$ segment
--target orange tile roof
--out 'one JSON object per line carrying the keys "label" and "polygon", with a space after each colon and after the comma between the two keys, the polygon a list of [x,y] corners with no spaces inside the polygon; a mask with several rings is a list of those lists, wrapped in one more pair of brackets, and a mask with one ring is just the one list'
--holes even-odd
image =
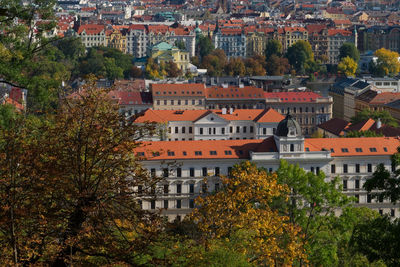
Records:
{"label": "orange tile roof", "polygon": [[253,86],[245,86],[241,88],[242,87],[236,86],[230,86],[227,88],[226,88],[214,86],[206,88],[206,98],[210,99],[214,98],[223,99],[263,99],[264,97],[264,92],[262,88],[260,88]]}
{"label": "orange tile roof", "polygon": [[339,29],[328,29],[328,35],[331,36],[337,35],[339,34],[345,36],[351,36],[352,34],[352,32],[347,30]]}
{"label": "orange tile roof", "polygon": [[[193,159],[250,159],[250,151],[257,152],[277,152],[276,144],[273,136],[266,139],[252,140],[209,140],[187,141],[168,141],[142,142],[140,146],[134,151],[138,157],[144,160],[162,160]],[[391,155],[397,152],[397,148],[400,144],[400,140],[396,137],[365,137],[363,138],[315,138],[305,139],[305,148],[307,152],[331,151],[331,157],[362,156],[372,156]]]}
{"label": "orange tile roof", "polygon": [[[353,156],[359,156],[382,155],[391,155],[397,152],[397,148],[400,144],[400,140],[398,138],[388,137],[364,137],[360,138],[314,138],[306,139],[304,146],[310,150],[308,151],[320,151],[323,149],[330,151],[333,149],[330,155],[334,157]],[[360,152],[355,151],[357,147]],[[347,152],[345,152],[347,148]]]}
{"label": "orange tile roof", "polygon": [[86,25],[80,25],[78,29],[77,33],[80,34],[84,31],[85,31],[87,35],[93,35],[98,34],[102,31],[105,30],[105,26],[103,25],[92,24],[88,24]]}
{"label": "orange tile roof", "polygon": [[322,96],[316,93],[312,92],[264,92],[264,97],[268,99],[269,98],[276,98],[280,100],[280,102],[291,102],[295,103],[302,102],[315,102],[317,98],[322,98]]}
{"label": "orange tile roof", "polygon": [[384,104],[400,99],[400,93],[392,92],[384,92],[377,94],[370,102],[370,104]]}
{"label": "orange tile roof", "polygon": [[151,84],[151,88],[153,96],[153,98],[159,96],[204,96],[205,90],[205,85],[203,84],[196,83],[194,84]]}
{"label": "orange tile roof", "polygon": [[303,27],[284,27],[284,31],[287,32],[306,32],[306,29]]}
{"label": "orange tile roof", "polygon": [[227,114],[222,114],[222,110],[182,110],[178,111],[174,110],[157,110],[149,109],[141,116],[136,119],[135,122],[142,123],[147,121],[152,122],[162,123],[170,121],[195,121],[211,113],[213,113],[220,117],[229,121],[236,121],[241,120],[245,121],[268,122],[275,122],[277,123],[284,119],[284,116],[283,116],[272,108],[268,109],[235,109],[231,115],[228,109]]}
{"label": "orange tile roof", "polygon": [[274,140],[271,138],[256,140],[208,140],[186,141],[168,141],[146,142],[142,142],[141,146],[135,149],[136,155],[147,160],[190,159],[249,159],[249,151],[259,151],[260,149],[263,151],[276,151],[276,146]]}

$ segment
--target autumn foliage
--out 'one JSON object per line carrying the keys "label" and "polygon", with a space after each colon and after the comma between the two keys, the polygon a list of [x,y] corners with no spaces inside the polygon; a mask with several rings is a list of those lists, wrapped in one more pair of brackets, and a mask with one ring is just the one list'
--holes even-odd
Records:
{"label": "autumn foliage", "polygon": [[287,197],[287,189],[285,185],[278,184],[276,174],[271,174],[259,169],[248,161],[234,167],[230,178],[223,178],[224,188],[212,195],[198,198],[196,204],[200,206],[190,215],[190,219],[196,223],[203,234],[206,243],[216,239],[228,239],[240,232],[245,232],[250,238],[247,243],[243,243],[236,250],[247,256],[249,262],[257,263],[263,265],[290,265],[297,260],[303,259],[305,255],[300,240],[300,228],[293,224],[289,223],[289,217],[279,215],[278,211],[270,209],[271,202],[278,197]]}

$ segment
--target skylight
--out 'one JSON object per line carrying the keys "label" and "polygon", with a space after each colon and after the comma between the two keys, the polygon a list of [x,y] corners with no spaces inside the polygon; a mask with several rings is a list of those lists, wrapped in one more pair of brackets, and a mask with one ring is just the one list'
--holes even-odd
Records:
{"label": "skylight", "polygon": [[344,153],[347,153],[348,151],[348,149],[347,148],[343,148],[340,150]]}
{"label": "skylight", "polygon": [[377,149],[375,147],[371,147],[373,148],[370,148],[370,152],[377,152]]}
{"label": "skylight", "polygon": [[217,155],[217,151],[210,151],[210,155]]}
{"label": "skylight", "polygon": [[362,148],[356,148],[356,152],[363,152]]}
{"label": "skylight", "polygon": [[197,156],[201,156],[202,154],[202,152],[200,151],[195,151],[195,155]]}
{"label": "skylight", "polygon": [[232,155],[232,151],[229,150],[225,150],[225,155]]}

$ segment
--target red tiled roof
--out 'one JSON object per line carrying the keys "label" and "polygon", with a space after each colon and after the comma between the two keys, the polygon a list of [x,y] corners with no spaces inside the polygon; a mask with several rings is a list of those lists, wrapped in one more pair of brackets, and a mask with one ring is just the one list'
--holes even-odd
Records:
{"label": "red tiled roof", "polygon": [[[360,138],[314,138],[306,139],[304,146],[310,150],[308,151],[320,151],[324,149],[330,152],[332,148],[334,152],[331,152],[331,156],[335,157],[352,156],[359,156],[382,155],[391,155],[397,152],[397,148],[400,144],[400,140],[398,138],[388,137],[364,137]],[[357,152],[355,148],[360,149],[361,147],[361,152]]]}
{"label": "red tiled roof", "polygon": [[152,94],[153,94],[153,98],[159,96],[204,96],[205,90],[205,85],[196,83],[194,84],[151,84]]}
{"label": "red tiled roof", "polygon": [[105,30],[105,26],[103,25],[92,24],[88,24],[86,25],[80,25],[78,29],[77,33],[80,34],[84,31],[85,31],[87,35],[93,35],[98,34],[102,31]]}
{"label": "red tiled roof", "polygon": [[153,122],[162,123],[170,121],[196,121],[205,116],[212,113],[228,121],[236,121],[241,120],[245,121],[268,122],[274,122],[278,123],[285,118],[282,115],[273,109],[239,109],[235,109],[231,115],[228,110],[226,114],[222,114],[222,110],[183,110],[179,111],[171,110],[158,110],[148,109],[144,114],[136,119],[135,122],[142,123],[148,121]]}
{"label": "red tiled roof", "polygon": [[264,97],[267,98],[276,98],[280,100],[280,102],[294,102],[292,103],[299,102],[315,102],[317,98],[321,98],[322,96],[316,93],[312,92],[264,92]]}
{"label": "red tiled roof", "polygon": [[152,104],[152,100],[151,93],[149,92],[129,91],[118,91],[114,90],[109,93],[110,96],[114,99],[118,99],[119,106],[120,105],[141,105],[145,104],[146,105],[150,105]]}
{"label": "red tiled roof", "polygon": [[287,32],[306,32],[306,29],[303,27],[284,27],[284,31]]}
{"label": "red tiled roof", "polygon": [[400,93],[388,92],[384,92],[377,94],[370,102],[370,104],[384,104],[400,99]]}
{"label": "red tiled roof", "polygon": [[344,135],[344,131],[351,123],[339,118],[334,118],[319,125],[318,124],[318,128],[322,129],[336,135],[336,136],[340,136]]}
{"label": "red tiled roof", "polygon": [[350,36],[352,35],[352,32],[350,31],[345,30],[341,29],[329,29],[328,31],[328,35],[331,36],[337,35]]}
{"label": "red tiled roof", "polygon": [[242,87],[236,86],[230,86],[227,88],[226,88],[214,86],[206,88],[206,98],[210,99],[214,98],[223,99],[262,99],[264,98],[263,93],[264,93],[262,88],[258,88],[253,86],[245,86],[241,88]]}
{"label": "red tiled roof", "polygon": [[[171,141],[143,142],[141,146],[135,150],[138,156],[146,158],[146,160],[191,159],[249,159],[249,151],[276,151],[276,146],[274,140],[270,136],[270,138],[258,140],[210,140],[188,141]],[[144,157],[140,153],[140,152],[144,153]]]}
{"label": "red tiled roof", "polygon": [[[266,139],[256,140],[210,140],[188,141],[168,141],[142,142],[140,147],[135,149],[136,154],[139,158],[149,160],[162,160],[193,159],[250,159],[250,151],[257,152],[277,152],[276,144],[273,136]],[[367,137],[362,138],[315,138],[305,139],[304,145],[307,152],[330,151],[332,157],[361,156],[371,156],[391,155],[395,153],[400,143],[399,138],[387,137]]]}

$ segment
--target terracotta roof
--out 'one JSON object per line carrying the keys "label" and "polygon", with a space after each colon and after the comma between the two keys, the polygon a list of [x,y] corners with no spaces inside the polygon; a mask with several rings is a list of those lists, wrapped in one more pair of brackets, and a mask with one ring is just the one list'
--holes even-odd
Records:
{"label": "terracotta roof", "polygon": [[253,86],[242,86],[244,87],[236,86],[230,86],[226,88],[214,86],[206,88],[206,98],[211,99],[215,98],[220,99],[262,99],[264,98],[263,93],[264,93],[262,88],[260,88]]}
{"label": "terracotta roof", "polygon": [[324,149],[330,151],[331,151],[331,156],[335,157],[350,156],[359,156],[382,155],[391,155],[397,152],[397,148],[400,144],[400,140],[398,138],[388,137],[363,137],[359,138],[314,138],[306,139],[304,146],[310,150],[308,151],[320,151]]}
{"label": "terracotta roof", "polygon": [[201,83],[184,83],[180,84],[164,83],[154,83],[152,84],[151,85],[151,89],[153,94],[153,98],[159,96],[204,96],[205,90],[205,85]]}
{"label": "terracotta roof", "polygon": [[142,142],[142,146],[136,149],[135,150],[137,156],[146,158],[146,160],[191,159],[249,159],[249,151],[261,151],[276,152],[276,146],[273,137],[257,140],[209,140],[187,141],[168,141],[146,142]]}
{"label": "terracotta roof", "polygon": [[327,26],[323,24],[310,24],[306,26],[307,31],[310,33],[320,33],[322,30],[327,28]]}
{"label": "terracotta roof", "polygon": [[283,116],[272,108],[268,109],[235,109],[231,115],[228,109],[227,114],[222,114],[222,110],[182,110],[178,111],[174,110],[157,110],[149,109],[141,116],[136,119],[135,122],[140,123],[148,121],[162,123],[170,121],[196,121],[205,116],[211,113],[215,114],[220,117],[228,121],[236,121],[241,120],[246,121],[267,122],[275,122],[277,123],[284,119],[284,116]]}
{"label": "terracotta roof", "polygon": [[85,31],[87,35],[93,35],[98,34],[102,31],[105,30],[105,26],[103,25],[92,24],[88,24],[86,25],[80,25],[78,29],[77,33],[80,34],[84,31]]}
{"label": "terracotta roof", "polygon": [[152,103],[152,97],[150,92],[129,91],[120,91],[114,90],[109,93],[110,96],[114,99],[118,99],[118,103],[121,105],[143,105],[143,104],[147,105],[151,105]]}
{"label": "terracotta roof", "polygon": [[284,27],[284,31],[287,32],[306,32],[307,30],[303,27]]}
{"label": "terracotta roof", "polygon": [[18,111],[22,111],[24,110],[24,106],[18,102],[10,98],[6,98],[5,102],[8,104],[13,105]]}
{"label": "terracotta roof", "polygon": [[238,35],[242,34],[242,29],[240,28],[221,28],[221,33],[224,35]]}
{"label": "terracotta roof", "polygon": [[[276,144],[273,136],[266,139],[254,140],[209,140],[187,141],[168,141],[142,142],[140,146],[134,150],[137,156],[144,160],[163,160],[194,159],[250,159],[250,151],[257,152],[277,152]],[[315,138],[305,139],[305,148],[307,152],[330,151],[332,157],[360,156],[391,155],[395,153],[400,143],[399,138],[387,137],[370,137],[368,138]]]}
{"label": "terracotta roof", "polygon": [[290,102],[294,103],[303,102],[315,102],[317,98],[322,98],[322,96],[316,93],[312,92],[264,92],[264,97],[268,99],[269,98],[276,98],[280,100],[280,102]]}
{"label": "terracotta roof", "polygon": [[351,31],[348,31],[340,29],[329,29],[328,31],[328,35],[331,36],[337,35],[339,34],[345,36],[350,36],[352,35]]}
{"label": "terracotta roof", "polygon": [[383,92],[378,94],[370,101],[370,104],[384,104],[400,99],[400,93],[387,92]]}

